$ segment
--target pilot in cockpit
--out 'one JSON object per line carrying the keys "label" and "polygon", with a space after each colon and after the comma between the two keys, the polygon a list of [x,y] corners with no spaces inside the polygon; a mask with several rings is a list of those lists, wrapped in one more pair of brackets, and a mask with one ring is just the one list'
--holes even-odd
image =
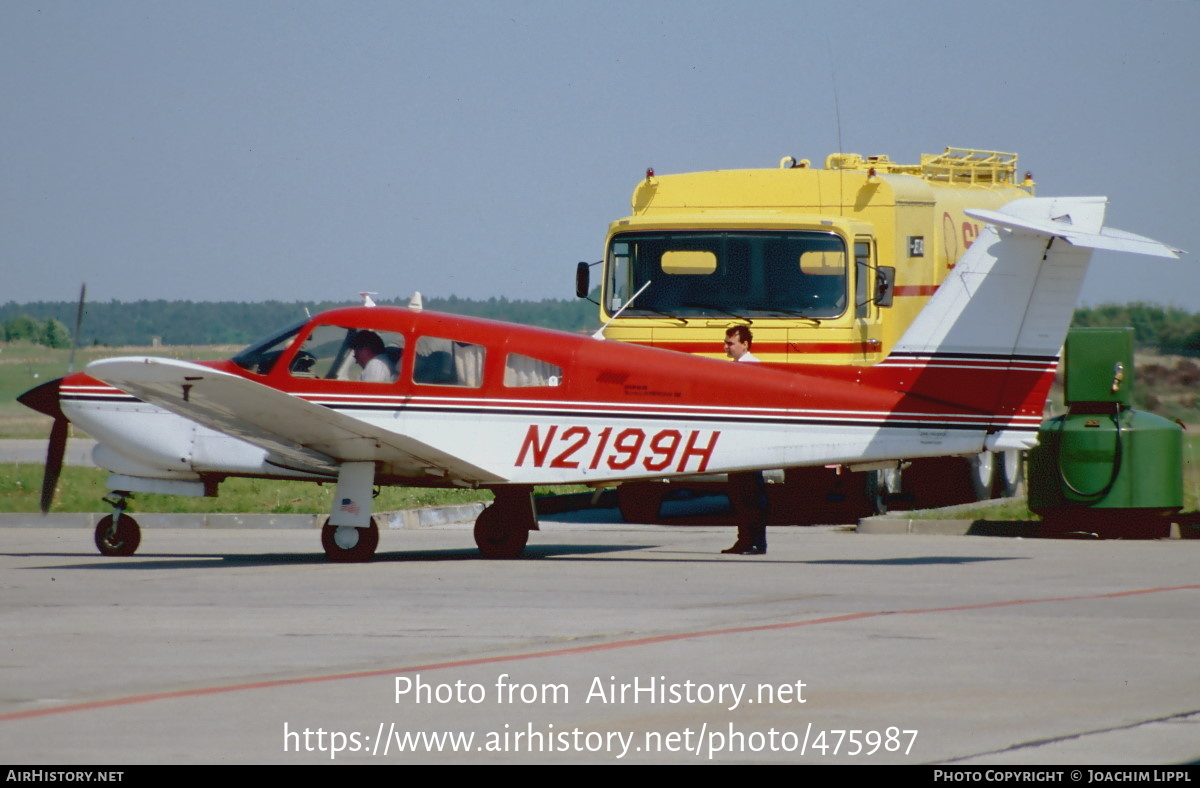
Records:
{"label": "pilot in cockpit", "polygon": [[358,379],[362,382],[375,382],[390,383],[395,381],[397,373],[395,360],[386,352],[383,340],[374,331],[360,330],[350,342],[355,362],[363,369]]}

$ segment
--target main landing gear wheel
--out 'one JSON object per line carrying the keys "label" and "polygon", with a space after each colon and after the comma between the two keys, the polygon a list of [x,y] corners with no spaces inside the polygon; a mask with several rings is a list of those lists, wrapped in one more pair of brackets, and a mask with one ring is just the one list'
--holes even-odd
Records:
{"label": "main landing gear wheel", "polygon": [[95,543],[101,555],[116,557],[133,555],[140,544],[140,529],[134,518],[121,513],[114,521],[114,516],[108,515],[102,518],[97,525],[94,533]]}
{"label": "main landing gear wheel", "polygon": [[329,524],[328,519],[322,528],[321,541],[326,555],[331,561],[344,562],[365,562],[372,558],[378,545],[379,533],[376,520],[372,516],[370,526],[362,529],[348,526],[335,526]]}
{"label": "main landing gear wheel", "polygon": [[482,511],[475,521],[474,536],[476,544],[484,557],[490,559],[511,559],[519,557],[525,549],[529,535],[529,528],[497,501]]}

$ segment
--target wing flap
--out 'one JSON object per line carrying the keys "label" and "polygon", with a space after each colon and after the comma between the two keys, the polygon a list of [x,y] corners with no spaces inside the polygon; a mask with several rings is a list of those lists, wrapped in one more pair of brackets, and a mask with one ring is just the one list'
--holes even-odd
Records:
{"label": "wing flap", "polygon": [[341,462],[375,462],[387,464],[409,478],[448,478],[468,484],[499,483],[505,479],[417,439],[376,426],[243,377],[189,362],[154,357],[125,357],[96,361],[86,367],[89,374],[132,395],[201,424],[268,450],[277,464],[327,473],[334,472]]}

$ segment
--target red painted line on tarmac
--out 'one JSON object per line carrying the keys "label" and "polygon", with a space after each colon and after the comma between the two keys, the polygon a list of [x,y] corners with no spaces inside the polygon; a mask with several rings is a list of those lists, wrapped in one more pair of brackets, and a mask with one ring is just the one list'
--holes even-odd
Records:
{"label": "red painted line on tarmac", "polygon": [[1200,590],[1200,585],[1179,586],[1129,590],[1098,594],[1000,601],[945,607],[904,610],[861,612],[801,621],[697,631],[640,638],[569,648],[556,649],[520,654],[440,662],[386,669],[263,681],[138,695],[38,709],[0,714],[0,722],[170,700],[263,689],[427,671],[565,656],[645,646],[681,640],[788,629],[897,615],[911,615],[975,610],[1045,603],[1085,601],[1189,590]]}

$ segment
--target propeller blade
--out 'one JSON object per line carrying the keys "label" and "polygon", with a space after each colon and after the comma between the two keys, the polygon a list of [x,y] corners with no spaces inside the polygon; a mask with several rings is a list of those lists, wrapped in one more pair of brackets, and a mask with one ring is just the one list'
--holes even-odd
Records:
{"label": "propeller blade", "polygon": [[62,466],[66,447],[69,423],[60,406],[60,390],[62,379],[57,379],[40,385],[21,394],[17,399],[22,404],[54,419],[49,441],[46,464],[41,495],[41,512],[46,513],[52,504],[55,490]]}
{"label": "propeller blade", "polygon": [[63,464],[68,434],[69,421],[64,418],[56,418],[53,424],[50,436],[42,488],[41,493],[40,507],[43,514],[48,512],[52,504],[58,480]]}
{"label": "propeller blade", "polygon": [[81,287],[76,319],[74,329],[72,336],[72,342],[67,371],[69,375],[74,372],[76,350],[78,346],[80,338],[80,331],[85,309],[86,291],[86,282],[84,282]]}

